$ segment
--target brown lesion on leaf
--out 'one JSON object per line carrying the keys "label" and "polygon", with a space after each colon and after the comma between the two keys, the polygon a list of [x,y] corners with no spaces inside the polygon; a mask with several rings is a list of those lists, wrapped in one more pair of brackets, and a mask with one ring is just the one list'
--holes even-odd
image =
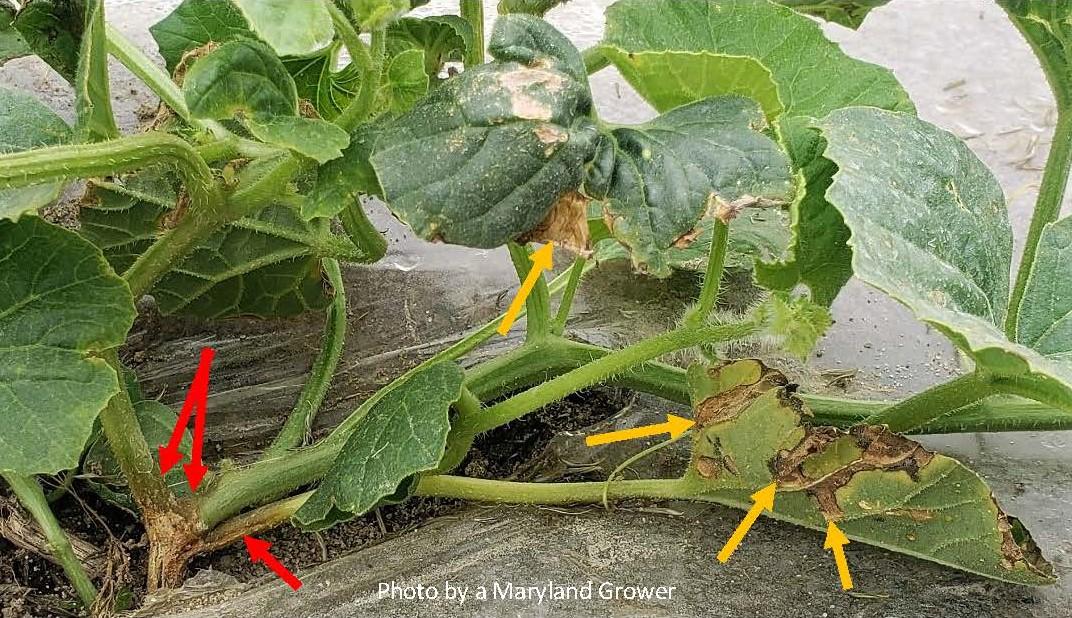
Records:
{"label": "brown lesion on leaf", "polygon": [[519,238],[519,242],[531,242],[544,243],[552,241],[558,246],[586,256],[590,254],[590,243],[587,217],[588,199],[576,191],[569,191],[561,196],[552,207],[541,223]]}
{"label": "brown lesion on leaf", "polygon": [[1001,548],[1002,557],[1001,566],[1008,570],[1013,570],[1018,564],[1022,564],[1030,571],[1049,578],[1054,578],[1054,570],[1052,565],[1046,560],[1038,546],[1019,520],[1004,513],[991,493],[990,499],[993,503],[997,514],[998,522],[997,527],[1002,539]]}
{"label": "brown lesion on leaf", "polygon": [[[695,406],[694,420],[699,429],[734,419],[757,398],[769,390],[789,386],[789,381],[781,372],[767,367],[758,361],[734,361],[738,362],[755,362],[759,370],[756,379],[747,383],[738,385],[704,399]],[[717,378],[725,364],[707,369],[711,378]]]}
{"label": "brown lesion on leaf", "polygon": [[534,96],[533,89],[541,89],[548,95],[555,95],[566,87],[566,78],[557,72],[541,68],[520,67],[497,73],[498,84],[508,94],[513,115],[518,118],[532,120],[549,121],[554,117],[550,104]]}
{"label": "brown lesion on leaf", "polygon": [[544,147],[544,156],[550,158],[557,151],[559,146],[569,141],[569,133],[565,130],[555,125],[547,123],[540,123],[533,129],[533,133],[539,141]]}
{"label": "brown lesion on leaf", "polygon": [[[815,498],[824,517],[828,520],[839,520],[844,514],[837,498],[837,491],[848,484],[856,474],[866,471],[905,472],[914,480],[918,480],[920,470],[932,461],[934,454],[915,442],[892,432],[883,426],[855,426],[847,433],[832,427],[805,427],[805,436],[794,448],[779,452],[771,464],[775,479],[779,486],[792,490],[803,490]],[[850,435],[861,452],[857,459],[819,477],[811,477],[804,466],[811,459],[820,455],[837,440]]]}
{"label": "brown lesion on leaf", "polygon": [[752,196],[747,194],[730,201],[726,200],[712,191],[708,196],[705,213],[728,225],[747,208],[770,208],[784,205],[784,201],[774,200],[769,198]]}

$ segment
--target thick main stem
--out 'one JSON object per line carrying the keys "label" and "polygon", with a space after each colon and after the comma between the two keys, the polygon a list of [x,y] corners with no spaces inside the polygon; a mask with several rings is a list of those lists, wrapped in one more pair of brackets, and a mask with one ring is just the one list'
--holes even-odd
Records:
{"label": "thick main stem", "polygon": [[1058,119],[1034,211],[1011,295],[1008,314],[1005,323],[1005,331],[1009,339],[1015,341],[1017,334],[1017,323],[1021,304],[1036,256],[1041,235],[1046,225],[1057,220],[1061,209],[1072,165],[1072,110],[1059,108]]}
{"label": "thick main stem", "polygon": [[601,503],[605,495],[614,498],[636,498],[669,499],[684,497],[690,493],[688,487],[679,479],[647,479],[612,482],[609,487],[602,482],[562,483],[529,483],[492,480],[444,475],[429,475],[421,478],[415,490],[415,495],[453,498],[481,502],[552,505],[561,504]]}
{"label": "thick main stem", "polygon": [[44,494],[36,479],[30,476],[23,476],[9,472],[0,472],[0,476],[9,484],[14,494],[39,525],[47,541],[54,558],[60,564],[86,609],[92,607],[97,596],[97,592],[91,580],[75,554],[69,539],[51,510]]}
{"label": "thick main stem", "polygon": [[485,49],[483,0],[460,0],[459,6],[461,17],[468,22],[473,32],[472,45],[468,50],[464,59],[464,63],[467,68],[479,65],[484,63]]}
{"label": "thick main stem", "polygon": [[951,412],[982,400],[997,393],[987,377],[979,373],[969,373],[944,383],[935,386],[867,418],[865,422],[872,425],[884,424],[897,433],[911,431]]}

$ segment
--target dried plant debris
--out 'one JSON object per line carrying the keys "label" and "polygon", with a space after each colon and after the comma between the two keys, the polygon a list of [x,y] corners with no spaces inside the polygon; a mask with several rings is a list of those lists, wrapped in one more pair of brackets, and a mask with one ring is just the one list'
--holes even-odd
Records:
{"label": "dried plant debris", "polygon": [[1054,572],[1022,525],[999,508],[989,488],[978,475],[958,461],[929,451],[919,444],[880,426],[859,425],[848,431],[808,424],[810,414],[785,376],[755,360],[743,360],[709,368],[696,364],[688,372],[697,425],[693,462],[684,480],[700,499],[745,506],[753,491],[774,481],[778,486],[773,517],[822,531],[833,520],[852,539],[989,577],[1021,584],[1039,585],[1053,582]]}

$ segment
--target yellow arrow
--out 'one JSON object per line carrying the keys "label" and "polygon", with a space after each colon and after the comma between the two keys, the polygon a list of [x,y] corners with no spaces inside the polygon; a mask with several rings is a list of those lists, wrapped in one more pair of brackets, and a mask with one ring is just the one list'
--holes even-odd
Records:
{"label": "yellow arrow", "polygon": [[849,590],[853,588],[853,583],[844,551],[844,545],[848,544],[849,540],[840,530],[833,521],[829,521],[826,539],[823,548],[832,550],[843,590]]}
{"label": "yellow arrow", "polygon": [[673,439],[695,425],[694,421],[667,413],[667,422],[600,434],[586,436],[586,444],[591,447],[615,442],[651,436],[668,432]]}
{"label": "yellow arrow", "polygon": [[502,320],[497,331],[501,335],[506,336],[519,314],[527,298],[541,276],[544,270],[550,270],[553,266],[552,254],[553,250],[553,242],[549,242],[529,256],[532,266],[528,274]]}
{"label": "yellow arrow", "polygon": [[718,560],[722,563],[727,562],[731,556],[764,509],[772,512],[776,490],[776,484],[772,483],[753,494],[751,498],[755,503],[746,515],[717,556]]}

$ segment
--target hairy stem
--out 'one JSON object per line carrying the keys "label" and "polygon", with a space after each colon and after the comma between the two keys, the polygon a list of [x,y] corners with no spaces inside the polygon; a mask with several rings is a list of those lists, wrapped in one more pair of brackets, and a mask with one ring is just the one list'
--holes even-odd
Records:
{"label": "hairy stem", "polygon": [[325,259],[322,263],[329,282],[333,288],[335,296],[327,312],[325,331],[321,341],[321,348],[295,407],[290,414],[276,438],[263,454],[263,458],[270,459],[281,456],[291,449],[303,446],[309,435],[312,423],[323,402],[341,356],[346,334],[347,318],[347,304],[345,288],[338,262],[333,259]]}
{"label": "hairy stem", "polygon": [[376,229],[368,218],[361,204],[356,201],[344,208],[339,215],[340,220],[350,240],[366,254],[365,263],[373,263],[378,261],[386,255],[387,247],[387,241],[383,234]]}
{"label": "hairy stem", "polygon": [[[527,309],[526,326],[526,341],[534,341],[545,337],[551,332],[550,299],[546,282],[541,271],[525,303]],[[528,249],[524,246],[511,241],[508,245],[508,251],[520,283],[524,283],[532,269],[532,263],[530,259]]]}
{"label": "hairy stem", "polygon": [[685,324],[694,328],[703,324],[717,305],[723,274],[728,245],[729,230],[728,225],[715,217],[713,224],[713,233],[706,272],[699,298],[697,303],[685,318]]}
{"label": "hairy stem", "polygon": [[472,67],[485,63],[485,46],[483,0],[459,0],[460,16],[469,23],[473,33],[473,45],[467,51],[464,61],[465,67]]}
{"label": "hairy stem", "polygon": [[561,336],[565,331],[576,292],[585,270],[586,259],[583,257],[577,257],[570,269],[567,285],[558,308],[558,312],[551,326],[551,334]]}
{"label": "hairy stem", "polygon": [[996,393],[995,388],[987,377],[978,373],[970,373],[933,387],[868,417],[865,423],[874,425],[883,424],[897,432],[905,432],[913,430],[952,411],[982,400]]}
{"label": "hairy stem", "polygon": [[362,80],[358,93],[342,111],[334,122],[349,133],[372,113],[371,105],[380,80],[380,72],[368,47],[360,38],[359,33],[340,8],[331,0],[326,0],[326,4],[331,15],[336,32],[348,51],[352,61],[361,73]]}
{"label": "hairy stem", "polygon": [[[445,497],[482,502],[493,502],[517,504],[538,504],[547,505],[603,502],[605,482],[564,483],[529,483],[492,480],[444,475],[429,475],[421,478],[415,490],[415,495]],[[638,498],[671,499],[689,495],[689,488],[679,479],[643,479],[622,481],[613,483],[607,493],[610,498]]]}
{"label": "hairy stem", "polygon": [[171,78],[154,62],[135,45],[113,26],[109,24],[105,27],[109,53],[140,79],[169,107],[185,121],[198,128],[203,128],[203,124],[190,116],[183,93]]}
{"label": "hairy stem", "polygon": [[1005,331],[1009,339],[1015,341],[1017,334],[1017,324],[1020,307],[1030,274],[1035,260],[1040,239],[1046,225],[1056,221],[1060,213],[1072,164],[1072,110],[1059,107],[1058,119],[1035,207],[1010,300],[1009,309],[1005,323]]}
{"label": "hairy stem", "polygon": [[9,485],[15,495],[41,528],[54,558],[60,565],[86,608],[92,607],[97,596],[97,592],[91,580],[74,552],[69,539],[51,510],[44,494],[36,479],[31,476],[23,476],[10,472],[0,472],[0,474]]}

